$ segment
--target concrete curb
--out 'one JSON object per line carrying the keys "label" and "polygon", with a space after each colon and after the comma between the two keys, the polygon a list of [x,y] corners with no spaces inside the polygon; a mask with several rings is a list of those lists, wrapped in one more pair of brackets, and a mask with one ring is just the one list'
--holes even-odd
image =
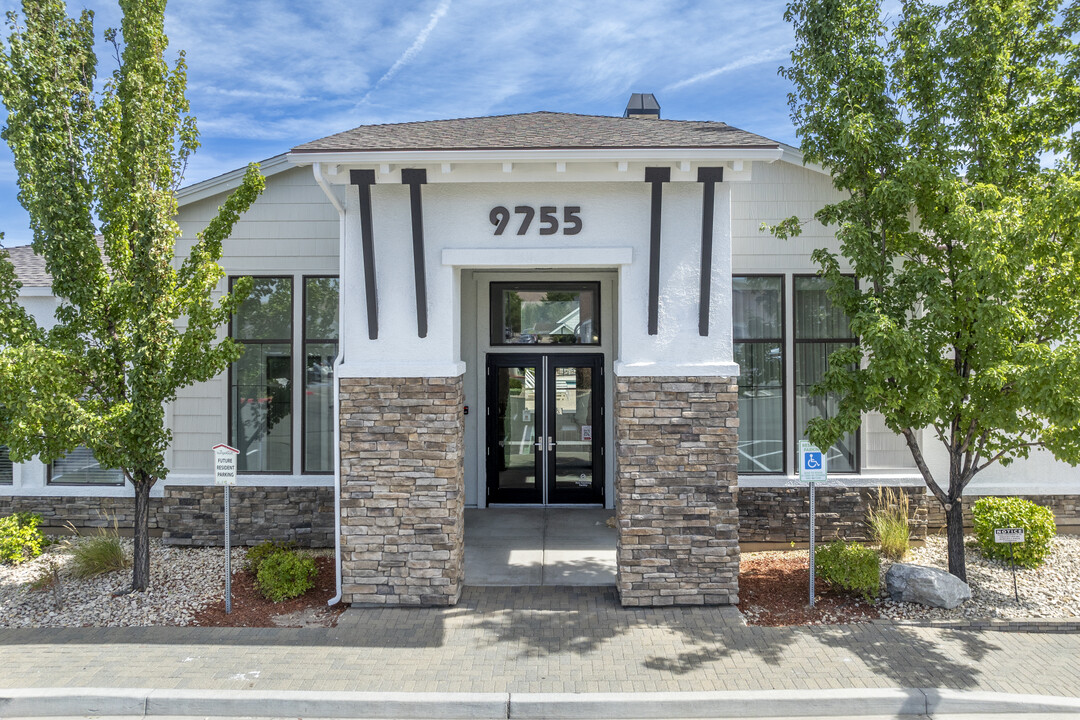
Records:
{"label": "concrete curb", "polygon": [[856,690],[691,692],[611,694],[510,694],[510,718],[526,720],[606,718],[632,718],[639,720],[670,718],[744,718],[797,717],[921,715],[925,713],[926,703],[925,695],[917,689],[860,689]]}
{"label": "concrete curb", "polygon": [[539,694],[519,693],[389,693],[353,692],[112,689],[45,688],[37,689],[0,690],[0,718],[113,716],[118,717],[285,717],[426,720],[491,719],[498,720],[583,719],[608,720],[673,718],[741,718],[855,716],[1029,714],[1080,714],[1080,698],[934,689],[779,690],[719,692]]}
{"label": "concrete curb", "polygon": [[473,718],[488,720],[505,720],[509,714],[507,693],[430,693],[215,690],[103,689],[63,689],[34,689],[0,690],[0,718],[108,716],[158,717],[167,716],[238,717],[397,718],[404,720],[455,720]]}

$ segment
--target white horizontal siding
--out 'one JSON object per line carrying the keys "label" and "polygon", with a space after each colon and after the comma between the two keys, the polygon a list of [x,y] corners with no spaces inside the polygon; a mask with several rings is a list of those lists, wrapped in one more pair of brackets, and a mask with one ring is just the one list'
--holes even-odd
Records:
{"label": "white horizontal siding", "polygon": [[[769,163],[754,163],[753,180],[748,183],[731,183],[732,229],[732,250],[733,270],[736,274],[754,272],[813,272],[817,267],[810,259],[811,252],[820,247],[839,248],[831,231],[812,218],[825,205],[842,197],[833,187],[830,178],[817,172],[783,162]],[[791,240],[780,240],[761,230],[762,223],[771,225],[794,215],[804,222],[802,235]]]}
{"label": "white horizontal siding", "polygon": [[[826,204],[838,201],[842,196],[833,186],[830,178],[820,173],[785,162],[753,164],[753,180],[748,183],[731,183],[732,227],[732,261],[734,274],[784,274],[787,307],[786,330],[789,336],[792,331],[793,291],[792,275],[816,273],[819,266],[810,259],[813,250],[827,248],[839,253],[839,246],[834,237],[834,228],[826,228],[812,218]],[[914,462],[903,438],[887,429],[880,414],[870,413],[865,416],[860,435],[860,464],[863,471],[907,472],[914,468]],[[774,224],[794,215],[804,222],[801,236],[788,240],[777,239],[761,228],[763,224]],[[792,396],[793,384],[793,346],[789,337],[784,344],[789,358],[786,369],[789,434],[794,428]]]}
{"label": "white horizontal siding", "polygon": [[[338,273],[339,217],[315,182],[309,168],[295,168],[268,177],[266,189],[251,209],[242,216],[223,246],[222,264],[228,276],[251,275],[290,275],[294,277],[294,323],[299,331],[299,305],[302,299],[301,276],[306,275],[334,275]],[[214,379],[181,390],[171,408],[171,424],[174,434],[170,468],[173,474],[209,476],[212,472],[212,445],[228,440],[228,394],[227,373]],[[185,255],[225,199],[223,194],[182,206],[178,219],[182,235],[177,247],[178,258]],[[294,470],[298,471],[300,456],[299,432],[300,406],[294,408]],[[294,346],[294,364],[300,361],[302,349],[298,344]],[[223,280],[219,290],[223,290],[227,281]]]}

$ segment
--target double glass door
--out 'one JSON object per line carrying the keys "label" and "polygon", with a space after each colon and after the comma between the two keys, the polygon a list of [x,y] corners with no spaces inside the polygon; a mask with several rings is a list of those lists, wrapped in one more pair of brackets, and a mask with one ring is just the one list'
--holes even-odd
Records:
{"label": "double glass door", "polygon": [[598,504],[603,502],[604,477],[603,356],[590,354],[489,354],[487,361],[487,486],[489,503],[524,503],[547,504],[581,503]]}

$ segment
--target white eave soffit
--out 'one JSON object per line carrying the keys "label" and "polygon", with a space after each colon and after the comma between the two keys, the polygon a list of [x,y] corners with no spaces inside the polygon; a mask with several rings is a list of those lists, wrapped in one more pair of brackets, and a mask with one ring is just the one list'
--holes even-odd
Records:
{"label": "white eave soffit", "polygon": [[643,181],[644,166],[668,166],[673,169],[671,182],[697,181],[696,168],[720,165],[725,167],[725,181],[749,180],[753,162],[771,163],[783,158],[783,149],[773,148],[606,149],[373,151],[288,153],[287,158],[290,165],[303,166],[319,163],[328,180],[336,184],[349,183],[349,169],[374,169],[377,183],[400,183],[401,168],[428,168],[427,182],[586,181]]}

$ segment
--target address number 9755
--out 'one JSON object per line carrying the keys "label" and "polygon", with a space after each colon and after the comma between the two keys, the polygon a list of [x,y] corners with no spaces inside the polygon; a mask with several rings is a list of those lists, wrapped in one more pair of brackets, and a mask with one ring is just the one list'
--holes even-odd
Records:
{"label": "address number 9755", "polygon": [[[539,235],[552,235],[558,233],[561,223],[556,215],[558,208],[554,206],[541,206],[539,216]],[[579,215],[581,210],[580,206],[564,206],[562,217],[562,231],[564,235],[575,235],[581,232],[582,226],[582,220]],[[503,206],[496,206],[489,212],[489,220],[495,228],[494,235],[502,235],[510,223],[511,213],[509,209]],[[514,208],[514,214],[521,215],[521,221],[516,231],[516,235],[526,235],[536,214],[534,207],[521,205]]]}

